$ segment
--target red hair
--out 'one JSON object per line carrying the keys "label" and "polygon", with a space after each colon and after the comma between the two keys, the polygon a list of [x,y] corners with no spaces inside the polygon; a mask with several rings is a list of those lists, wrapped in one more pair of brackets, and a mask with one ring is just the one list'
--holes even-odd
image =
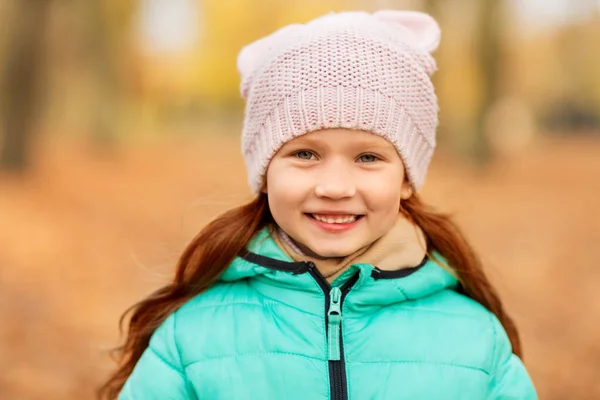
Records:
{"label": "red hair", "polygon": [[[120,321],[121,328],[127,316],[131,314],[124,344],[117,349],[119,366],[99,390],[97,395],[101,399],[116,399],[120,391],[149,343],[150,337],[168,316],[188,300],[210,287],[259,230],[273,222],[266,195],[262,193],[249,203],[232,209],[222,214],[204,228],[189,244],[178,261],[173,281],[155,292],[126,311]],[[438,252],[443,256],[457,273],[464,293],[484,306],[498,318],[506,331],[510,340],[515,354],[521,358],[522,354],[517,329],[513,321],[505,312],[498,295],[485,275],[480,261],[458,228],[447,215],[436,212],[426,206],[415,193],[411,198],[402,203],[404,213],[423,229],[428,242],[428,248]]]}

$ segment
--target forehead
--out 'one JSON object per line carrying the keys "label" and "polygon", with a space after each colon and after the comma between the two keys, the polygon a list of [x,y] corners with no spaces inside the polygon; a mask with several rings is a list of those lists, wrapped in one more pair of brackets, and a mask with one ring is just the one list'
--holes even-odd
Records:
{"label": "forehead", "polygon": [[293,139],[285,145],[291,145],[289,146],[302,145],[331,146],[336,148],[353,147],[361,147],[367,146],[374,147],[379,147],[385,149],[395,149],[394,145],[384,138],[371,132],[360,130],[340,128],[334,128],[332,129],[325,129],[311,132]]}

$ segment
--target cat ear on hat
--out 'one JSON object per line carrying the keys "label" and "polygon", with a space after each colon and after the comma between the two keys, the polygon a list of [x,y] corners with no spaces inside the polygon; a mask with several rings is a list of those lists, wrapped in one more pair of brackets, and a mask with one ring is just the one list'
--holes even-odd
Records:
{"label": "cat ear on hat", "polygon": [[435,19],[426,13],[415,11],[383,10],[373,12],[373,16],[383,21],[402,27],[410,33],[411,39],[411,43],[415,46],[430,53],[436,50],[440,42],[441,36],[441,31],[439,26]]}
{"label": "cat ear on hat", "polygon": [[297,31],[303,25],[299,24],[293,24],[284,27],[243,47],[239,53],[237,59],[237,67],[242,79],[241,87],[240,87],[243,98],[247,98],[252,81],[252,75],[265,61],[270,55],[274,53],[289,39],[293,32]]}

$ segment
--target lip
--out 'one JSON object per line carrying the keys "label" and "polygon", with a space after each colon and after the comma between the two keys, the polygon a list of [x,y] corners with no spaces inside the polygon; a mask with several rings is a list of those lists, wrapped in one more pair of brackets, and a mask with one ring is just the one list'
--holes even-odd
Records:
{"label": "lip", "polygon": [[[320,229],[331,233],[344,232],[354,228],[362,221],[364,215],[360,214],[354,214],[346,212],[341,212],[324,211],[316,213],[306,213],[305,216],[310,222]],[[360,215],[360,217],[353,222],[341,224],[329,223],[317,220],[310,216],[309,214],[330,215]]]}
{"label": "lip", "polygon": [[351,211],[341,210],[336,211],[332,210],[321,210],[317,211],[312,211],[304,213],[306,214],[329,215],[363,215],[365,214],[350,212]]}

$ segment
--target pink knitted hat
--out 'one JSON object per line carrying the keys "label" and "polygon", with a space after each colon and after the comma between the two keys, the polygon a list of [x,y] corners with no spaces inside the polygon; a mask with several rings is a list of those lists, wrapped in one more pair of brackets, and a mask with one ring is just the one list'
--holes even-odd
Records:
{"label": "pink knitted hat", "polygon": [[435,20],[427,14],[411,11],[382,10],[371,14],[364,12],[330,13],[304,24],[289,25],[246,46],[238,55],[238,69],[242,77],[241,92],[246,101],[246,106],[242,138],[242,149],[246,164],[250,186],[256,194],[261,190],[268,165],[275,153],[287,142],[294,138],[312,131],[328,128],[342,128],[366,130],[382,136],[395,146],[404,162],[408,177],[416,190],[422,185],[435,145],[435,133],[438,121],[437,99],[430,78],[437,66],[430,53],[438,47],[441,31]]}

